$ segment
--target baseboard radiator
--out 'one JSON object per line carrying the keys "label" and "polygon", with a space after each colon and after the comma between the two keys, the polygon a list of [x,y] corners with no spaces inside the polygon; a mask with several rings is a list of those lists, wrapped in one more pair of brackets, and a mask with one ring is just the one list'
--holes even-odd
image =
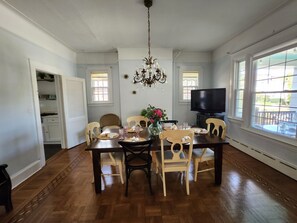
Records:
{"label": "baseboard radiator", "polygon": [[246,144],[242,143],[238,140],[230,138],[227,136],[226,138],[229,143],[234,147],[239,150],[266,164],[271,167],[292,178],[297,181],[297,166],[291,164],[274,156],[270,155],[258,148],[253,147]]}

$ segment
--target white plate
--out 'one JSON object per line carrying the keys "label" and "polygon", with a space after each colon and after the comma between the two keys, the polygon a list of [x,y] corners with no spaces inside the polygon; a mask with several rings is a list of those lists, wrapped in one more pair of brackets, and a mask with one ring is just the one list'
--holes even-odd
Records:
{"label": "white plate", "polygon": [[195,134],[208,134],[208,130],[203,128],[191,128],[191,130],[193,130]]}
{"label": "white plate", "polygon": [[117,133],[103,133],[99,135],[98,138],[101,139],[105,139],[105,140],[109,139],[113,139],[119,137],[119,134]]}
{"label": "white plate", "polygon": [[138,137],[133,137],[129,138],[125,138],[124,141],[131,142],[139,142],[147,140],[146,139],[141,137],[137,138]]}
{"label": "white plate", "polygon": [[[133,128],[130,128],[126,131],[129,133],[135,133],[135,131],[136,133],[135,128],[131,127]],[[139,132],[143,131],[143,128],[140,127],[139,131],[141,131]]]}

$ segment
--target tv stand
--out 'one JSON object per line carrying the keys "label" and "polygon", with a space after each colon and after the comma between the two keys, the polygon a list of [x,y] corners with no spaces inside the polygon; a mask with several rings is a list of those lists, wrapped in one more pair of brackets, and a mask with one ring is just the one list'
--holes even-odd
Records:
{"label": "tv stand", "polygon": [[197,113],[196,119],[196,123],[197,127],[208,129],[207,128],[206,120],[209,118],[217,118],[223,120],[224,120],[224,115],[213,113]]}

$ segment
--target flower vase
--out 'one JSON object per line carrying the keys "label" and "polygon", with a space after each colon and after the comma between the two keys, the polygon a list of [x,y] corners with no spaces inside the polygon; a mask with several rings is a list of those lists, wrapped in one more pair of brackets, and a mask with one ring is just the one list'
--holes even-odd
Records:
{"label": "flower vase", "polygon": [[160,121],[157,121],[149,125],[148,129],[150,134],[150,135],[154,136],[158,136],[161,131],[162,133],[162,125],[158,122]]}

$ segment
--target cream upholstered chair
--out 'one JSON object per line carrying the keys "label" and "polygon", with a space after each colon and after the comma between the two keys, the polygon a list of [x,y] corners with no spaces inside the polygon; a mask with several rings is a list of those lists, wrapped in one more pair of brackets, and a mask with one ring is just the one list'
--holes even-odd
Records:
{"label": "cream upholstered chair", "polygon": [[99,122],[103,132],[104,131],[107,129],[119,129],[121,126],[121,122],[119,116],[115,114],[109,113],[110,114],[106,114],[102,116],[101,117]]}
{"label": "cream upholstered chair", "polygon": [[[161,151],[156,151],[156,173],[160,173],[159,174],[163,182],[163,192],[166,197],[166,185],[165,172],[185,172],[186,178],[186,191],[188,196],[190,194],[189,185],[189,168],[191,160],[192,153],[193,147],[193,142],[194,132],[190,130],[168,130],[160,133],[159,137],[161,141]],[[171,142],[170,150],[165,150],[166,140]],[[184,144],[182,143],[187,143],[189,148],[187,153],[184,152]]]}
{"label": "cream upholstered chair", "polygon": [[[207,161],[214,160],[214,151],[209,148],[203,148],[201,149],[195,149],[193,150],[194,170],[194,179],[195,183],[197,181],[197,177],[199,172],[203,172],[213,170],[214,168],[213,166],[209,168],[201,170],[199,170],[199,163]],[[209,132],[211,131],[211,134],[214,134],[221,137],[223,139],[225,139],[226,131],[226,125],[224,121],[220,119],[212,118],[208,118],[206,121],[208,133]]]}
{"label": "cream upholstered chair", "polygon": [[131,116],[127,118],[128,127],[136,126],[136,125],[144,127],[147,127],[148,125],[149,119],[147,117],[143,116]]}
{"label": "cream upholstered chair", "polygon": [[[100,174],[103,175],[120,176],[121,182],[123,184],[124,184],[123,171],[123,154],[120,152],[116,152],[114,153],[101,153],[101,166],[105,165],[109,165],[117,167],[118,166],[119,173],[106,174],[102,173]],[[86,142],[88,146],[100,133],[100,124],[97,122],[92,122],[88,124],[87,125],[85,131]],[[92,157],[92,153],[90,151],[90,153]]]}

